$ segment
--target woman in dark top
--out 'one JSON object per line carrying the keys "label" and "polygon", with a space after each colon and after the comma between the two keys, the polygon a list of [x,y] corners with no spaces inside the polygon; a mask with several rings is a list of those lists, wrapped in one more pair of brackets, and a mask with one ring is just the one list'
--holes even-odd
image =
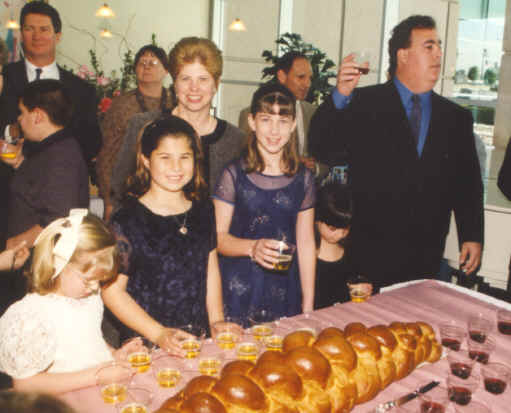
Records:
{"label": "woman in dark top", "polygon": [[[212,100],[216,94],[222,73],[223,63],[221,52],[211,40],[197,37],[188,37],[180,40],[169,53],[169,70],[173,80],[177,104],[171,113],[185,120],[192,125],[199,136],[204,154],[204,178],[212,193],[219,175],[225,164],[239,156],[246,139],[244,133],[233,125],[211,114]],[[135,115],[129,123],[111,176],[112,198],[115,210],[125,194],[126,180],[136,169],[135,149],[138,135],[143,126],[160,115],[156,111]]]}
{"label": "woman in dark top", "polygon": [[223,320],[223,311],[220,274],[216,249],[216,232],[213,206],[204,194],[206,190],[202,174],[202,156],[197,135],[192,127],[182,119],[172,116],[167,116],[155,120],[144,129],[138,152],[137,173],[131,179],[130,193],[136,197],[128,199],[112,217],[111,226],[117,238],[121,260],[120,275],[113,284],[103,290],[104,302],[126,327],[121,330],[121,338],[128,336],[131,328],[160,346],[176,354],[183,354],[178,342],[186,333],[176,328],[189,324],[197,328],[206,329],[212,324]]}
{"label": "woman in dark top", "polygon": [[233,125],[211,114],[212,102],[218,88],[223,67],[222,53],[210,39],[195,37],[188,37],[180,40],[169,53],[169,71],[173,79],[177,104],[171,113],[190,123],[200,137],[205,159],[205,178],[212,194],[217,179],[222,169],[226,163],[239,156],[245,143],[245,136],[243,132]]}

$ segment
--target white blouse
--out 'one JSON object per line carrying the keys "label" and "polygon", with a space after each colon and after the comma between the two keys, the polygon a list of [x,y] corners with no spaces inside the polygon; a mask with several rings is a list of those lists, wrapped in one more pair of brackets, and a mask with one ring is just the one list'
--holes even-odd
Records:
{"label": "white blouse", "polygon": [[44,371],[55,373],[77,371],[112,360],[112,355],[102,335],[101,326],[104,307],[99,294],[93,294],[85,298],[76,299],[55,294],[40,295],[28,293],[24,298],[10,306],[0,320],[0,370],[17,379],[28,378]]}

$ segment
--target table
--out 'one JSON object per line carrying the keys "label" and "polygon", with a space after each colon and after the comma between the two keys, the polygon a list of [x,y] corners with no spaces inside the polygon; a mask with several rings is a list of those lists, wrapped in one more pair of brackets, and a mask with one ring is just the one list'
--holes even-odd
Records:
{"label": "table", "polygon": [[[346,303],[279,321],[279,328],[285,329],[311,325],[321,328],[332,325],[342,328],[350,322],[362,322],[368,326],[379,324],[388,324],[394,321],[412,322],[420,320],[432,324],[439,338],[438,326],[441,322],[452,320],[464,323],[470,314],[484,313],[491,319],[496,319],[496,309],[502,307],[511,310],[511,305],[473,291],[449,284],[431,280],[423,280],[390,287],[364,303]],[[407,377],[390,385],[371,401],[355,407],[351,412],[358,413],[369,412],[378,404],[403,395],[432,380],[440,380],[443,385],[448,371],[447,359],[443,359],[433,364],[426,364],[415,370]],[[116,412],[114,407],[105,405],[100,398],[98,389],[94,387],[67,393],[61,397],[81,413],[91,412],[104,413]],[[497,396],[486,392],[481,384],[473,397],[490,405],[495,413],[509,412],[511,401],[511,386],[502,394]],[[151,407],[154,411],[169,397],[179,390],[179,387],[174,389],[159,389],[150,372],[136,375],[134,383],[151,387],[155,393],[155,399]],[[495,328],[493,335],[496,340],[496,349],[489,361],[501,362],[511,365],[511,336],[500,335]],[[204,344],[203,353],[212,354],[222,352],[210,341]],[[185,373],[182,385],[197,373]]]}

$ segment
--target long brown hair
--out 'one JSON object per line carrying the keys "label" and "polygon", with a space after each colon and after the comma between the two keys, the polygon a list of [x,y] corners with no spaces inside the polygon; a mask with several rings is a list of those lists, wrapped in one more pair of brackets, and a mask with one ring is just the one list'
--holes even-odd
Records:
{"label": "long brown hair", "polygon": [[181,118],[171,115],[162,115],[162,116],[145,126],[137,142],[137,168],[135,174],[129,177],[127,183],[127,194],[138,198],[146,193],[150,189],[151,177],[150,172],[143,162],[143,156],[147,159],[149,159],[153,151],[157,149],[161,141],[165,138],[185,138],[193,152],[194,168],[194,173],[192,179],[183,187],[183,191],[187,200],[200,200],[204,198],[207,186],[204,179],[203,168],[204,157],[199,137],[191,125]]}
{"label": "long brown hair", "polygon": [[[296,98],[287,88],[279,83],[272,82],[261,86],[253,95],[251,106],[251,113],[254,119],[257,113],[265,113],[291,116],[293,120],[296,118]],[[265,167],[264,160],[261,155],[258,148],[256,134],[252,131],[248,136],[245,157],[245,169],[247,173],[255,171],[260,172],[264,171]],[[282,166],[284,174],[290,176],[294,175],[298,170],[300,164],[297,147],[296,134],[294,131],[284,148],[282,155]],[[274,108],[276,104],[279,108],[278,113],[275,113]]]}

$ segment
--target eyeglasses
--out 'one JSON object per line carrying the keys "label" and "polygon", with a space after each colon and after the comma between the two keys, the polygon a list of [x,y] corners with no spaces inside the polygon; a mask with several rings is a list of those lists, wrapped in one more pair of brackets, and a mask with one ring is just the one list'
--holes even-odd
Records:
{"label": "eyeglasses", "polygon": [[147,67],[154,67],[158,65],[160,63],[158,59],[140,59],[137,64],[138,66]]}
{"label": "eyeglasses", "polygon": [[86,288],[92,291],[95,291],[99,289],[100,285],[100,280],[96,279],[87,279],[84,273],[72,267],[74,266],[68,264],[67,268],[76,275],[78,276]]}

